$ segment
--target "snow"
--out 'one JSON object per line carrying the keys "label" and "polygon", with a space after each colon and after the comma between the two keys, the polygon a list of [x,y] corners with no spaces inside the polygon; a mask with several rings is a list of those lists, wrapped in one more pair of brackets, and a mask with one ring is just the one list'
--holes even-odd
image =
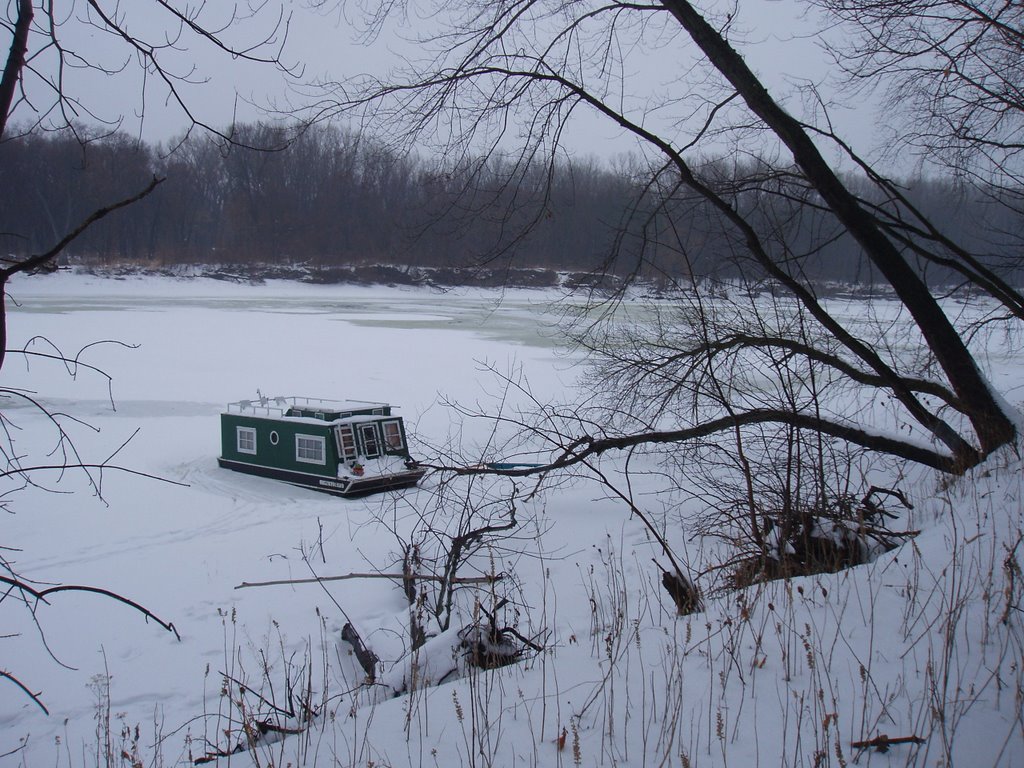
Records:
{"label": "snow", "polygon": [[[415,491],[345,500],[216,467],[223,404],[264,391],[367,398],[400,406],[414,457],[429,461],[454,444],[486,446],[489,423],[457,417],[442,401],[493,410],[510,391],[486,369],[525,376],[538,402],[569,400],[578,374],[550,326],[545,292],[454,291],[138,278],[120,280],[62,274],[17,280],[10,288],[10,349],[40,335],[70,354],[101,339],[121,342],[88,347],[80,359],[112,375],[113,409],[104,377],[84,369],[71,379],[58,363],[7,357],[3,386],[29,390],[60,419],[88,461],[107,458],[140,474],[104,469],[100,499],[81,473],[51,474],[46,485],[9,494],[3,545],[18,574],[36,584],[85,584],[116,591],[174,623],[182,641],[123,605],[89,594],[59,593],[32,615],[9,598],[3,605],[2,668],[39,693],[51,715],[0,679],[0,754],[23,766],[104,765],[102,732],[111,732],[114,764],[122,749],[131,755],[136,724],[143,763],[182,764],[238,743],[240,709],[220,694],[227,674],[230,697],[258,711],[254,691],[283,702],[285,675],[322,708],[311,724],[298,717],[279,721],[305,733],[262,739],[256,751],[220,758],[236,765],[728,765],[1024,765],[1024,646],[1021,460],[1009,449],[964,479],[951,482],[923,470],[903,480],[916,505],[897,524],[921,535],[863,567],[717,594],[700,614],[679,618],[659,586],[661,550],[623,503],[592,482],[574,478],[516,504],[517,529],[468,561],[460,576],[501,575],[492,584],[458,593],[451,627],[410,608],[398,581],[368,578],[238,589],[248,582],[401,570],[403,545],[431,546],[423,526],[465,531],[464,486],[474,482],[479,513],[495,525],[509,520],[508,479],[447,484],[430,474]],[[452,650],[473,614],[486,625],[486,611],[545,649],[494,671],[474,670]],[[3,404],[18,452],[44,458],[57,442],[47,420],[23,399]],[[990,344],[987,375],[1013,401],[1020,398],[1021,361],[1008,340]],[[651,510],[695,570],[720,551]],[[350,622],[380,659],[381,673],[372,687],[339,633]],[[881,735],[922,737],[923,743],[857,751],[851,744]],[[408,627],[415,617],[431,636],[414,660],[408,655]],[[644,477],[633,498],[643,507],[656,477]]]}

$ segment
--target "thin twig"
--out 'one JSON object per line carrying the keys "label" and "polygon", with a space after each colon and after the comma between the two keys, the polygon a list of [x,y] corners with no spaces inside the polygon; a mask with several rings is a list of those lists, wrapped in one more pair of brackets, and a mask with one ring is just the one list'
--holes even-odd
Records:
{"label": "thin twig", "polygon": [[[0,670],[0,677],[7,679],[13,683],[43,711],[47,715],[51,714],[42,702],[37,694],[34,693],[29,689],[19,680],[11,674],[3,670]],[[4,755],[0,755],[0,757],[6,757],[14,752],[9,752]]]}

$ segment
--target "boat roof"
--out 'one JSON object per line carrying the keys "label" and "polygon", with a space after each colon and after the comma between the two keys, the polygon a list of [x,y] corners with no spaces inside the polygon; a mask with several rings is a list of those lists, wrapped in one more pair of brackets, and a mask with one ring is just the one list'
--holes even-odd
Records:
{"label": "boat roof", "polygon": [[282,418],[292,409],[310,410],[334,413],[394,408],[389,403],[377,401],[351,400],[337,400],[298,396],[282,396],[278,397],[260,397],[250,400],[242,400],[227,404],[226,413]]}

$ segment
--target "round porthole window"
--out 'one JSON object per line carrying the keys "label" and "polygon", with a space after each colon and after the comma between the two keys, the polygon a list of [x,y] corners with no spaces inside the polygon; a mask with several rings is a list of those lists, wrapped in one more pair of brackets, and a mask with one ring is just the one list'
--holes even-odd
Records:
{"label": "round porthole window", "polygon": [[277,431],[272,431],[269,436],[270,443],[275,446],[279,444],[279,436]]}

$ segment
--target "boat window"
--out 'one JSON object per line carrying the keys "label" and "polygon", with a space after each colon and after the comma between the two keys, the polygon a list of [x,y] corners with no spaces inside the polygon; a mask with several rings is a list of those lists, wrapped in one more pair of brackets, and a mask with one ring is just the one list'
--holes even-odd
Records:
{"label": "boat window", "polygon": [[380,450],[379,439],[376,425],[371,423],[369,424],[363,424],[359,426],[360,435],[363,445],[364,453],[367,458],[373,458],[380,455]]}
{"label": "boat window", "polygon": [[338,450],[343,460],[354,460],[357,456],[357,450],[353,431],[351,425],[339,425],[335,433],[338,444]]}
{"label": "boat window", "polygon": [[256,442],[256,432],[255,428],[236,426],[237,451],[240,453],[254,455],[257,453]]}
{"label": "boat window", "polygon": [[404,448],[400,423],[397,419],[392,421],[386,421],[382,423],[385,446],[390,451],[398,451]]}
{"label": "boat window", "polygon": [[296,461],[306,463],[325,464],[325,439],[322,437],[296,434]]}

